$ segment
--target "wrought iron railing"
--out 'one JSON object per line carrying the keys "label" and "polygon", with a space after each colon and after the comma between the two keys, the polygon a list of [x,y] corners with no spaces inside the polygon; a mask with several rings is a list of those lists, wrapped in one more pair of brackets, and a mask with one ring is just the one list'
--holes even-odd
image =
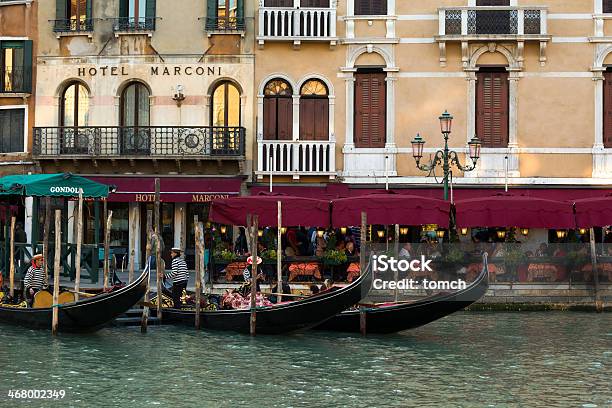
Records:
{"label": "wrought iron railing", "polygon": [[305,40],[311,39],[316,40],[336,37],[336,10],[334,7],[326,8],[294,8],[272,7],[260,7],[259,12],[259,38],[266,39],[281,39],[285,38]]}
{"label": "wrought iron railing", "polygon": [[205,31],[223,31],[227,32],[236,31],[246,31],[245,19],[241,17],[240,18],[234,17],[205,17]]}
{"label": "wrought iron railing", "polygon": [[74,32],[89,32],[93,31],[94,23],[93,25],[94,19],[60,19],[58,20],[51,20],[53,23],[53,31],[57,33]]}
{"label": "wrought iron railing", "polygon": [[268,173],[271,171],[275,174],[300,175],[332,175],[336,173],[335,164],[335,141],[292,141],[258,140],[258,173],[263,174]]}
{"label": "wrought iron railing", "polygon": [[110,19],[113,23],[113,32],[130,32],[151,31],[155,30],[156,21],[157,17],[141,17],[137,18],[133,17],[121,17],[117,18]]}
{"label": "wrought iron railing", "polygon": [[101,127],[88,126],[84,127],[34,127],[33,152],[34,157],[80,156],[101,158],[108,157],[120,158],[122,156],[133,157],[243,157],[245,153],[245,142],[246,130],[242,127],[171,127],[167,126],[155,127]]}
{"label": "wrought iron railing", "polygon": [[439,9],[440,19],[440,35],[452,36],[469,35],[546,35],[546,27],[547,9],[534,7],[513,7],[483,6],[481,7],[467,7],[445,8]]}
{"label": "wrought iron railing", "polygon": [[1,67],[0,65],[0,76],[1,74],[0,83],[0,93],[7,93],[26,92],[29,88],[25,82],[25,79],[30,77],[31,68],[20,66],[9,66]]}

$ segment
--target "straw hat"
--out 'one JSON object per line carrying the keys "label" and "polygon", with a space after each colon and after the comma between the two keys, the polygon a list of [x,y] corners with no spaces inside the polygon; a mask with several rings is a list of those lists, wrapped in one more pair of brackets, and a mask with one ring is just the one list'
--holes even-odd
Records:
{"label": "straw hat", "polygon": [[32,257],[31,259],[32,261],[37,260],[41,260],[43,259],[43,255],[41,254],[37,254],[33,256]]}
{"label": "straw hat", "polygon": [[171,252],[174,252],[180,254],[182,252],[180,248],[174,247],[172,249],[171,247]]}

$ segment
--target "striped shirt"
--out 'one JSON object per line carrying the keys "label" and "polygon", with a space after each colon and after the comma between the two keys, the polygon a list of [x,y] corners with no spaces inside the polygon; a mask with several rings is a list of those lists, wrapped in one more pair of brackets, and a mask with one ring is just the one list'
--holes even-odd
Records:
{"label": "striped shirt", "polygon": [[177,256],[172,259],[171,267],[171,271],[165,275],[167,279],[172,279],[174,283],[188,281],[189,277],[186,261],[181,257]]}
{"label": "striped shirt", "polygon": [[42,268],[36,267],[32,265],[27,271],[25,275],[24,282],[24,287],[27,288],[42,289],[45,284],[45,274]]}

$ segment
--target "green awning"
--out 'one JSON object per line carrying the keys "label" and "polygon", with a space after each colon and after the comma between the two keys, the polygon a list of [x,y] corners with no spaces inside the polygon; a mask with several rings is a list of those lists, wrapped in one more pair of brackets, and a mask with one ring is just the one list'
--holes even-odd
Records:
{"label": "green awning", "polygon": [[84,198],[104,198],[108,197],[109,191],[109,186],[95,182],[84,177],[67,173],[61,173],[57,174],[12,175],[0,178],[0,196],[5,195],[65,197],[78,197],[81,190]]}

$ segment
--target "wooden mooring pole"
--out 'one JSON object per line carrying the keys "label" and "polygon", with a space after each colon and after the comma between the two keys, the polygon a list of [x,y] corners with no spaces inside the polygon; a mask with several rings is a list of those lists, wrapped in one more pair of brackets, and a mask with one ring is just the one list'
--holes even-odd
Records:
{"label": "wooden mooring pole", "polygon": [[[42,252],[44,262],[43,265],[46,285],[49,281],[48,270],[47,264],[49,249],[50,226],[51,212],[51,201],[50,197],[45,197],[45,213],[43,239],[43,254]],[[37,243],[33,243],[34,246]]]}
{"label": "wooden mooring pole", "polygon": [[161,253],[163,242],[161,235],[161,213],[160,190],[160,179],[156,177],[155,182],[155,215],[154,213],[155,221],[156,253],[157,289],[157,318],[161,324],[162,319],[162,282],[164,271],[164,267]]}
{"label": "wooden mooring pole", "polygon": [[104,282],[104,291],[108,288],[110,260],[110,232],[112,224],[112,216],[113,212],[108,210],[108,215],[106,221],[105,227],[104,246],[104,260],[103,264]]}
{"label": "wooden mooring pole", "polygon": [[251,254],[252,262],[251,285],[251,308],[250,331],[251,336],[256,336],[256,305],[257,283],[257,252],[258,230],[258,216],[254,215],[252,218],[252,226],[251,230],[252,244],[252,249]]}
{"label": "wooden mooring pole", "polygon": [[[361,221],[360,240],[361,244],[360,253],[360,273],[365,273],[366,265],[366,256],[365,251],[367,236],[366,238],[367,220],[367,216],[366,212],[361,212]],[[359,306],[360,314],[360,331],[361,335],[365,336],[367,332],[366,329],[366,314],[365,307],[362,305]]]}
{"label": "wooden mooring pole", "polygon": [[77,238],[76,236],[77,243],[75,265],[75,300],[79,300],[80,285],[81,273],[81,263],[82,243],[83,221],[83,198],[82,191],[79,191],[79,197],[77,213]]}
{"label": "wooden mooring pole", "polygon": [[280,295],[277,295],[277,303],[282,302],[282,295],[283,291],[282,286],[282,254],[283,256],[282,247],[282,236],[281,232],[282,220],[282,204],[280,200],[277,203],[277,251],[277,291]]}
{"label": "wooden mooring pole", "polygon": [[11,217],[10,236],[10,254],[9,275],[10,273],[9,280],[9,292],[12,300],[14,297],[14,284],[15,272],[14,241],[16,217]]}
{"label": "wooden mooring pole", "polygon": [[590,228],[590,242],[591,258],[593,275],[594,283],[594,289],[595,307],[598,312],[603,311],[603,303],[599,296],[599,273],[597,263],[597,256],[595,238],[594,228]]}
{"label": "wooden mooring pole", "polygon": [[[146,230],[146,238],[145,261],[145,266],[149,268],[149,275],[151,272],[151,264],[150,260],[152,248],[151,246],[152,230],[152,211],[148,209],[147,213]],[[150,280],[151,276],[150,275],[146,282],[147,286],[145,294],[144,301],[143,311],[141,319],[141,333],[146,333],[148,326],[149,308],[148,306],[150,298]]]}
{"label": "wooden mooring pole", "polygon": [[136,252],[135,249],[136,243],[136,222],[135,222],[138,210],[138,206],[134,205],[132,209],[132,214],[131,219],[132,221],[130,227],[130,239],[129,262],[128,279],[128,283],[131,283],[134,278],[135,264],[136,257],[135,256]]}
{"label": "wooden mooring pole", "polygon": [[59,307],[58,303],[59,299],[60,273],[61,247],[61,210],[55,210],[55,243],[54,266],[53,294],[52,317],[52,335],[57,335],[59,323]]}
{"label": "wooden mooring pole", "polygon": [[194,221],[195,231],[195,326],[196,330],[200,329],[201,294],[202,294],[201,282],[202,272],[202,257],[203,257],[201,241],[202,237],[202,224],[197,221],[197,215]]}

